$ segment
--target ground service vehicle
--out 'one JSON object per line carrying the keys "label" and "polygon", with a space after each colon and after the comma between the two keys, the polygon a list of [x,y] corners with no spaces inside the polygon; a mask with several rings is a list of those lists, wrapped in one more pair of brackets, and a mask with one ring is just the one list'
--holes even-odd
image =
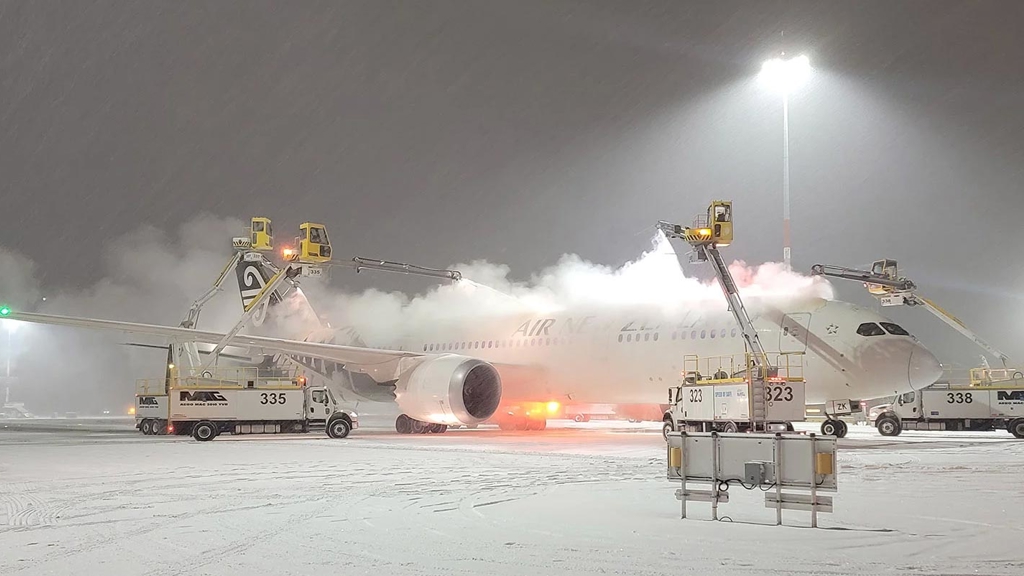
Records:
{"label": "ground service vehicle", "polygon": [[792,422],[805,420],[805,384],[800,372],[799,355],[782,355],[773,362],[777,369],[776,374],[762,381],[755,376],[755,369],[747,354],[737,358],[729,357],[702,358],[691,356],[684,357],[685,379],[683,384],[669,389],[669,407],[664,416],[664,433],[683,430],[690,432],[739,432],[755,430],[753,386],[763,386],[764,414],[763,431],[792,431]]}
{"label": "ground service vehicle", "polygon": [[178,378],[173,368],[168,379],[139,381],[136,395],[136,419],[138,429],[144,434],[191,434],[197,441],[208,441],[222,433],[243,434],[304,433],[315,427],[323,426],[331,438],[344,438],[358,425],[357,414],[341,409],[328,388],[307,386],[304,377],[261,377],[254,368],[239,368],[233,379],[225,379],[208,372],[199,377]]}
{"label": "ground service vehicle", "polygon": [[915,392],[909,392],[899,396],[891,408],[878,416],[875,426],[883,436],[897,436],[904,430],[971,430],[978,431],[1005,428],[1017,438],[1024,438],[1024,387],[995,387],[935,385]]}
{"label": "ground service vehicle", "polygon": [[[787,403],[792,401],[794,388],[799,388],[801,407],[798,417],[783,421],[803,420],[805,416],[803,405],[805,399],[802,374],[792,379],[789,374],[780,374],[780,366],[768,354],[739,294],[739,289],[718,248],[730,245],[733,239],[732,201],[717,200],[710,204],[705,215],[696,217],[692,227],[660,221],[656,227],[670,239],[682,239],[693,247],[693,257],[698,261],[706,261],[712,265],[734,320],[746,346],[747,353],[739,367],[731,360],[726,371],[721,364],[714,372],[705,370],[704,375],[713,374],[714,384],[741,384],[745,391],[733,386],[731,390],[711,388],[716,401],[712,412],[690,400],[690,395],[680,398],[681,389],[676,390],[677,396],[673,399],[671,389],[669,401],[672,406],[663,418],[665,435],[686,420],[685,412],[696,413],[713,419],[729,416],[729,421],[723,425],[733,431],[741,426],[740,421],[747,421],[746,429],[756,432],[767,432],[772,421],[768,413],[770,400],[767,396],[774,384],[781,384],[789,390]],[[847,430],[845,423],[833,417],[839,415],[832,413],[822,426],[822,434],[844,437]],[[699,370],[688,370],[684,367],[686,378],[694,386],[699,378]],[[803,332],[803,327],[787,326],[784,330],[787,335]],[[735,402],[719,402],[725,398],[733,398]],[[693,398],[697,397],[699,390],[692,389]],[[745,397],[740,401],[737,393],[744,393]],[[849,400],[837,405],[849,406]]]}

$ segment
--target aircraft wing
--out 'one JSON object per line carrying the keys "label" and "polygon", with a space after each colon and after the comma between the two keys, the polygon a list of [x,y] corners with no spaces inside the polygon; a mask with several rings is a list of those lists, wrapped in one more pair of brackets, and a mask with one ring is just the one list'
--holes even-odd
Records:
{"label": "aircraft wing", "polygon": [[[403,372],[417,365],[428,355],[414,352],[386,350],[238,334],[231,341],[230,346],[246,347],[255,353],[281,353],[300,357],[315,358],[344,365],[349,370],[368,374],[377,381],[384,382],[394,380]],[[192,341],[213,344],[219,343],[226,334],[177,327],[43,314],[10,312],[6,319],[42,324],[106,330],[136,335],[147,335],[162,338],[169,343]]]}

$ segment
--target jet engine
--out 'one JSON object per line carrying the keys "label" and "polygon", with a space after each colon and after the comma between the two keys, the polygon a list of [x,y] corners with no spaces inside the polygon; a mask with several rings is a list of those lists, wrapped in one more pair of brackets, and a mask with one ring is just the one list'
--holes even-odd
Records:
{"label": "jet engine", "polygon": [[502,392],[499,374],[493,366],[480,360],[458,355],[444,355],[428,359],[405,374],[397,381],[395,391],[398,407],[409,417],[425,422],[444,424],[462,424],[473,425],[484,421],[492,416],[498,407]]}

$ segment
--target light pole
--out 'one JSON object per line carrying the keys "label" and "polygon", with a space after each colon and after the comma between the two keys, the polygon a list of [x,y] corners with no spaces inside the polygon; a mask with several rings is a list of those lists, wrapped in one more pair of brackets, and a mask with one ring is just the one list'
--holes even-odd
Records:
{"label": "light pole", "polygon": [[760,76],[766,82],[774,89],[782,93],[783,113],[783,233],[784,247],[783,254],[784,262],[787,268],[791,268],[790,213],[789,138],[789,124],[788,99],[789,93],[803,83],[809,75],[810,69],[809,59],[805,56],[798,56],[794,58],[786,59],[783,53],[782,57],[769,60],[764,62]]}
{"label": "light pole", "polygon": [[4,324],[8,335],[7,342],[7,346],[5,350],[6,362],[5,394],[4,401],[4,405],[8,404],[10,399],[11,371],[11,358],[13,354],[12,340],[13,334],[17,327],[17,323],[11,320],[7,320],[1,323]]}

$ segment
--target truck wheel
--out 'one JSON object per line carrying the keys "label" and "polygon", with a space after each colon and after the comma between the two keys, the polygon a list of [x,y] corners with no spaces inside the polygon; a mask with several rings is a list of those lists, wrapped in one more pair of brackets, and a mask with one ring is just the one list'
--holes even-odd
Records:
{"label": "truck wheel", "polygon": [[151,426],[151,421],[147,419],[142,421],[139,428],[142,434],[147,435],[152,435]]}
{"label": "truck wheel", "polygon": [[217,434],[216,426],[212,422],[206,421],[201,421],[194,426],[192,430],[192,435],[196,441],[209,441],[215,438]]}
{"label": "truck wheel", "polygon": [[331,438],[340,439],[347,437],[351,431],[351,425],[343,418],[339,417],[333,419],[328,423],[327,432]]}
{"label": "truck wheel", "polygon": [[1008,428],[1009,432],[1015,437],[1019,439],[1024,439],[1024,418],[1020,418],[1013,420],[1009,423]]}
{"label": "truck wheel", "polygon": [[578,414],[574,416],[573,420],[578,423],[581,423],[585,421],[585,417],[581,414]]}
{"label": "truck wheel", "polygon": [[663,421],[663,436],[666,441],[670,432],[674,432],[675,430],[674,426],[672,421],[667,419]]}
{"label": "truck wheel", "polygon": [[150,428],[151,434],[156,435],[163,435],[166,430],[166,422],[159,420],[152,420]]}
{"label": "truck wheel", "polygon": [[739,431],[738,425],[734,422],[730,421],[725,424],[723,428],[723,432],[728,433],[735,433]]}
{"label": "truck wheel", "polygon": [[889,437],[897,436],[901,433],[902,429],[900,421],[896,418],[891,416],[882,416],[876,419],[876,427],[881,435]]}

